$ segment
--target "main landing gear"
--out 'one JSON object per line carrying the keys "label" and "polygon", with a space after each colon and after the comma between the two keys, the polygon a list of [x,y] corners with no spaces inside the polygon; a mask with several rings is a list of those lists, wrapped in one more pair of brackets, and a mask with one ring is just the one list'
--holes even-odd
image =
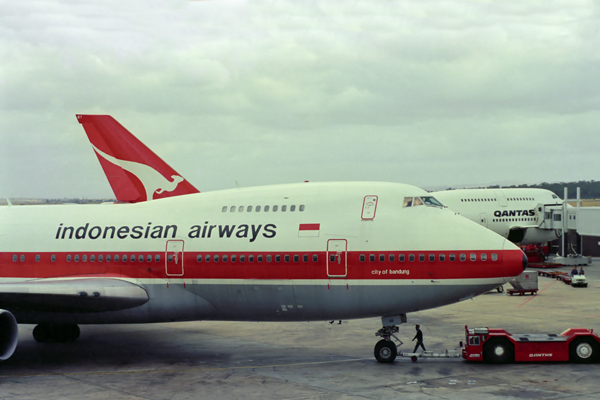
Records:
{"label": "main landing gear", "polygon": [[33,337],[37,342],[46,343],[69,342],[75,341],[80,336],[80,330],[77,324],[38,324],[33,331]]}
{"label": "main landing gear", "polygon": [[[406,314],[389,317],[382,317],[382,322],[383,326],[380,330],[376,332],[376,336],[382,337],[382,340],[376,343],[374,350],[374,355],[378,362],[383,363],[390,363],[394,361],[398,353],[397,346],[402,345],[404,343],[394,334],[399,332],[399,328],[396,324],[407,323]],[[393,339],[399,344],[397,345],[393,340]]]}

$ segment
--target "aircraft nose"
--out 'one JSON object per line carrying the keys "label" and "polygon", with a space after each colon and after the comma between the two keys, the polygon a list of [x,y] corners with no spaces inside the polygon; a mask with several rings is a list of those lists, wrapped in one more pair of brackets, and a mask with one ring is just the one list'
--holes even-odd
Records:
{"label": "aircraft nose", "polygon": [[526,270],[526,269],[528,265],[528,259],[525,253],[523,253],[522,258],[522,265],[523,271]]}
{"label": "aircraft nose", "polygon": [[508,280],[519,275],[526,269],[528,265],[528,261],[527,257],[523,251],[511,242],[506,240],[503,247],[504,256],[503,259],[503,271],[504,277]]}

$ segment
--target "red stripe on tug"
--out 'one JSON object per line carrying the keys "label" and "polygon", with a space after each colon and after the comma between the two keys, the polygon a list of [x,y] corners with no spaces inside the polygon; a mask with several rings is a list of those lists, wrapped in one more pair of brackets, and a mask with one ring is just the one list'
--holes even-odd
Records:
{"label": "red stripe on tug", "polygon": [[[274,280],[342,279],[365,280],[433,280],[480,279],[518,276],[524,270],[524,253],[517,249],[506,250],[476,251],[463,250],[459,252],[440,251],[398,252],[383,251],[357,252],[347,252],[348,269],[345,277],[330,278],[327,274],[327,252],[186,252],[183,261],[183,275],[169,277],[166,272],[165,252],[98,252],[38,253],[0,253],[0,258],[4,278],[48,278],[55,277],[113,275],[141,279],[251,279]],[[97,261],[101,254],[104,261]],[[111,256],[111,261],[106,261],[107,256]],[[453,253],[455,260],[449,261]],[[120,261],[113,261],[117,255]],[[90,261],[93,255],[96,261]],[[493,260],[493,253],[498,257]],[[133,255],[136,261],[130,260]]]}

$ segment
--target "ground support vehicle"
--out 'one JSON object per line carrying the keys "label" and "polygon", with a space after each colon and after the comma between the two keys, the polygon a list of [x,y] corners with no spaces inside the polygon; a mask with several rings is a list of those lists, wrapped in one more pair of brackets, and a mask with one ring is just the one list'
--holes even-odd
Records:
{"label": "ground support vehicle", "polygon": [[516,293],[522,295],[529,293],[532,295],[536,295],[538,291],[538,271],[526,270],[521,274],[514,279],[509,282],[513,289],[507,290],[508,294],[512,295]]}
{"label": "ground support vehicle", "polygon": [[503,329],[477,328],[469,328],[465,325],[466,343],[462,351],[462,357],[469,361],[482,361],[497,364],[515,362],[566,361],[581,363],[590,363],[600,361],[600,337],[591,330],[583,328],[571,328],[560,334],[512,334]]}
{"label": "ground support vehicle", "polygon": [[578,274],[580,275],[573,275],[571,278],[571,286],[574,287],[587,287],[588,285],[585,275]]}

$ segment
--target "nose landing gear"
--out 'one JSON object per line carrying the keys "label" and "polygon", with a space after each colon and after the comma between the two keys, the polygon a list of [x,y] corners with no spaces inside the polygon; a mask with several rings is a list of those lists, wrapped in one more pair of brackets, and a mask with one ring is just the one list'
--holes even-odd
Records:
{"label": "nose landing gear", "polygon": [[[374,350],[374,355],[378,362],[383,363],[390,363],[394,361],[398,353],[397,347],[402,345],[404,343],[394,334],[399,332],[399,328],[397,324],[405,323],[407,321],[405,313],[401,315],[390,317],[382,317],[382,321],[383,327],[375,333],[376,336],[382,337],[382,340],[376,343]],[[395,340],[398,344],[397,346],[394,340]]]}

